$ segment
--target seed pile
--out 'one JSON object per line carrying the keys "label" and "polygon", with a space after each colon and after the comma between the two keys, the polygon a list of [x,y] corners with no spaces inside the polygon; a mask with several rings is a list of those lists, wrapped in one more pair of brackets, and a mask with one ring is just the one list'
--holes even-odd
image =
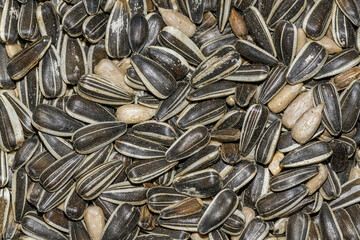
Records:
{"label": "seed pile", "polygon": [[360,125],[359,121],[360,107],[360,2],[355,0],[130,0],[2,0],[0,4],[0,149],[0,235],[2,239],[111,240],[163,240],[208,239],[212,240],[279,239],[313,240],[318,239],[360,239]]}

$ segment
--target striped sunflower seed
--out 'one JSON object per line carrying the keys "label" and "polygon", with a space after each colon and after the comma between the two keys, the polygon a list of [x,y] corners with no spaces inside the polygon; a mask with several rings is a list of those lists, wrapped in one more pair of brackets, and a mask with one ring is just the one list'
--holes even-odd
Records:
{"label": "striped sunflower seed", "polygon": [[169,147],[166,152],[165,155],[167,161],[172,162],[180,160],[189,157],[194,154],[198,152],[205,147],[210,141],[210,135],[206,127],[201,125],[197,125],[192,127],[188,130]]}
{"label": "striped sunflower seed", "polygon": [[223,183],[222,179],[217,171],[213,169],[206,169],[187,174],[174,179],[173,183],[174,187],[178,192],[189,196],[201,198],[205,198],[209,197],[214,196],[222,189]]}
{"label": "striped sunflower seed", "polygon": [[117,139],[125,133],[127,129],[127,125],[125,123],[116,121],[103,122],[90,124],[81,128],[74,132],[72,136],[72,141],[74,148],[78,153],[83,154],[88,154],[96,151],[107,145]]}

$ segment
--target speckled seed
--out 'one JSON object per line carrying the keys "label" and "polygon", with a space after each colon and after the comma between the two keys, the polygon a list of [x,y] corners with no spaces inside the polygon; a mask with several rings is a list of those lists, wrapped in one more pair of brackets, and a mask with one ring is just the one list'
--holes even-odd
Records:
{"label": "speckled seed", "polygon": [[300,92],[302,88],[303,84],[301,83],[297,83],[299,84],[291,85],[287,85],[280,90],[280,91],[273,99],[268,102],[268,109],[274,113],[278,113],[284,110],[291,102]]}
{"label": "speckled seed", "polygon": [[144,121],[149,120],[155,115],[156,111],[156,109],[150,108],[135,104],[127,104],[129,105],[124,105],[118,108],[116,112],[116,117],[118,121],[121,121],[127,124],[133,124],[140,123]]}
{"label": "speckled seed", "polygon": [[94,73],[98,75],[103,77],[113,83],[121,87],[125,90],[130,93],[134,93],[134,90],[125,83],[124,79],[125,75],[121,70],[115,63],[108,59],[103,59],[96,65],[94,69]]}
{"label": "speckled seed", "polygon": [[309,190],[308,194],[309,196],[315,193],[327,179],[328,173],[327,167],[323,164],[318,164],[318,170],[319,170],[318,174],[314,176],[314,177],[307,181],[305,185]]}
{"label": "speckled seed", "polygon": [[160,13],[162,17],[164,22],[169,26],[171,26],[175,27],[184,33],[186,36],[191,37],[195,34],[196,30],[196,25],[187,17],[181,13],[170,9],[158,8],[158,10]]}
{"label": "speckled seed", "polygon": [[303,144],[309,141],[312,137],[320,125],[322,118],[322,111],[324,108],[325,104],[323,103],[305,112],[296,122],[293,127],[292,131],[292,135],[293,139],[297,141],[299,143]]}
{"label": "speckled seed", "polygon": [[85,210],[84,214],[84,218],[89,234],[92,238],[94,240],[100,240],[101,238],[101,234],[105,225],[105,219],[104,214],[101,208],[97,206],[90,206]]}

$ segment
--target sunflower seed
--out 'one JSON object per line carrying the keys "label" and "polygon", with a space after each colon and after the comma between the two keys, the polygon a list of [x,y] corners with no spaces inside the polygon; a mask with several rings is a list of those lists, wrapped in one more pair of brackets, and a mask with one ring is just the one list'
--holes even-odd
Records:
{"label": "sunflower seed", "polygon": [[111,82],[106,79],[94,74],[87,74],[82,76],[78,82],[78,94],[82,97],[88,100],[99,103],[103,104],[120,105],[132,103],[134,96],[126,91],[121,87]]}
{"label": "sunflower seed", "polygon": [[31,211],[27,213],[26,213],[21,222],[21,230],[28,235],[35,238],[44,239],[52,238],[53,239],[58,239],[67,240],[68,238],[64,234],[52,227],[46,224],[41,218],[35,211]]}
{"label": "sunflower seed", "polygon": [[148,58],[138,54],[136,54],[131,57],[131,63],[135,70],[138,75],[148,90],[152,92],[155,96],[161,99],[167,99],[171,94],[175,92],[176,88],[176,81],[174,77],[164,68],[156,62]]}
{"label": "sunflower seed", "polygon": [[244,186],[254,178],[256,174],[257,170],[256,164],[254,162],[246,160],[242,160],[223,178],[224,180],[224,188],[229,188],[234,191],[237,191]]}
{"label": "sunflower seed", "polygon": [[[274,43],[277,53],[277,55],[280,61],[284,63],[285,65],[289,66],[293,60],[296,54],[297,44],[297,30],[295,25],[289,22],[279,22],[276,26],[274,32]],[[295,1],[294,5],[300,2],[302,2],[307,3],[303,0],[298,0],[300,1]],[[292,1],[288,1],[286,2],[290,2]]]}
{"label": "sunflower seed", "polygon": [[331,169],[329,165],[327,165],[328,171],[328,176],[326,180],[322,186],[321,187],[320,192],[323,198],[327,200],[331,200],[336,198],[340,196],[342,188],[341,187],[340,181],[335,172]]}
{"label": "sunflower seed", "polygon": [[125,57],[129,55],[131,51],[129,43],[128,34],[128,30],[130,18],[129,6],[127,1],[121,0],[120,1],[116,1],[114,7],[112,8],[110,16],[107,25],[105,37],[105,45],[106,51],[109,56],[113,58],[121,58]]}
{"label": "sunflower seed", "polygon": [[[200,234],[206,234],[220,226],[220,225],[226,221],[237,207],[238,203],[238,198],[232,190],[228,189],[224,189],[216,195],[210,204],[207,208],[200,220],[198,224],[198,229]],[[221,209],[220,214],[214,214],[219,212],[220,208]]]}
{"label": "sunflower seed", "polygon": [[315,176],[319,172],[318,167],[319,166],[313,165],[309,165],[311,166],[306,166],[298,168],[288,170],[280,172],[279,174],[270,178],[270,186],[271,190],[275,192],[287,190],[300,184]]}
{"label": "sunflower seed", "polygon": [[112,203],[119,204],[122,202],[127,202],[132,204],[133,205],[141,205],[145,203],[146,201],[146,194],[147,190],[145,187],[132,185],[130,182],[126,181],[124,182],[118,183],[110,185],[99,197],[104,200]]}
{"label": "sunflower seed", "polygon": [[64,213],[64,212],[57,208],[55,208],[51,210],[43,215],[43,218],[46,223],[52,227],[60,231],[64,232],[69,233],[69,226],[70,222],[66,217]]}
{"label": "sunflower seed", "polygon": [[11,189],[12,193],[11,198],[12,208],[14,212],[14,221],[16,222],[20,222],[25,214],[26,198],[29,180],[24,168],[20,168],[14,172]]}
{"label": "sunflower seed", "polygon": [[288,72],[286,76],[287,80],[290,84],[294,84],[305,81],[311,78],[317,74],[325,63],[328,55],[326,50],[323,46],[316,42],[310,42],[305,44],[295,58],[291,64],[289,68]]}
{"label": "sunflower seed", "polygon": [[36,14],[35,14],[37,6],[37,2],[33,0],[28,0],[27,3],[21,5],[17,26],[18,31],[19,35],[22,39],[29,40],[34,40],[39,34],[39,30],[38,25],[36,21]]}
{"label": "sunflower seed", "polygon": [[205,58],[199,49],[193,41],[186,36],[186,35],[176,28],[171,26],[167,26],[162,29],[159,33],[158,38],[159,43],[163,46],[174,50],[184,57],[190,64],[199,65]]}
{"label": "sunflower seed", "polygon": [[112,214],[105,226],[103,231],[101,235],[101,239],[125,239],[136,226],[138,221],[140,217],[140,211],[135,207],[127,203],[121,203],[115,210]]}
{"label": "sunflower seed", "polygon": [[265,81],[261,89],[260,93],[258,97],[258,103],[263,104],[265,104],[269,102],[276,94],[280,92],[280,91],[286,84],[286,76],[288,68],[284,66],[279,66],[274,68],[270,71],[269,76]]}
{"label": "sunflower seed", "polygon": [[360,16],[358,10],[359,4],[357,1],[341,0],[336,0],[337,5],[347,17],[354,25],[359,26],[360,24]]}
{"label": "sunflower seed", "polygon": [[270,67],[266,65],[260,64],[251,64],[247,65],[243,65],[238,68],[235,72],[228,76],[223,79],[234,81],[245,82],[258,82],[263,80],[267,78],[270,70]]}
{"label": "sunflower seed", "polygon": [[90,124],[86,126],[75,131],[72,138],[73,145],[75,150],[81,154],[88,154],[96,151],[112,142],[119,137],[125,133],[127,128],[126,124],[122,122],[113,121],[111,122],[106,122],[96,123]]}
{"label": "sunflower seed", "polygon": [[134,125],[132,129],[135,135],[139,136],[152,141],[157,142],[166,146],[170,146],[176,139],[176,135],[175,131],[169,124],[152,120],[148,121],[147,121]]}
{"label": "sunflower seed", "polygon": [[79,239],[87,240],[91,240],[91,238],[87,230],[84,222],[82,221],[70,221],[69,227],[69,231],[70,239],[75,240],[81,240]]}
{"label": "sunflower seed", "polygon": [[81,76],[87,73],[88,69],[86,65],[86,55],[83,47],[79,39],[70,37],[67,35],[65,35],[62,44],[60,55],[60,73],[62,78],[65,83],[74,85],[78,83]]}
{"label": "sunflower seed", "polygon": [[330,207],[327,203],[323,203],[319,214],[320,218],[319,222],[321,232],[323,237],[327,239],[343,239],[343,236],[342,231],[335,217],[335,215]]}
{"label": "sunflower seed", "polygon": [[269,231],[269,226],[267,222],[263,221],[260,217],[257,217],[252,219],[242,232],[239,238],[239,240],[252,239],[256,239],[260,240],[265,239]]}
{"label": "sunflower seed", "polygon": [[258,199],[260,198],[268,192],[269,186],[270,177],[270,173],[269,169],[257,164],[256,167],[257,171],[255,176],[249,185],[244,191],[244,203],[248,206],[254,209],[255,209],[255,205]]}
{"label": "sunflower seed", "polygon": [[[17,29],[20,6],[19,2],[15,0],[5,0],[2,5],[1,10],[2,11],[0,25],[0,38],[2,42],[9,43],[14,43],[18,38],[18,34]],[[13,74],[9,74],[10,76]]]}
{"label": "sunflower seed", "polygon": [[289,153],[285,157],[281,162],[282,167],[291,167],[306,166],[314,163],[318,163],[323,161],[332,155],[333,152],[328,143],[321,141],[314,141],[316,142],[311,142],[307,144],[297,148]]}
{"label": "sunflower seed", "polygon": [[116,178],[123,168],[124,166],[121,160],[117,160],[119,161],[114,161],[100,164],[80,177],[77,181],[76,186],[76,190],[81,197],[86,200],[91,200],[99,196],[112,182]]}
{"label": "sunflower seed", "polygon": [[342,128],[342,117],[341,110],[339,104],[339,97],[334,85],[331,83],[321,83],[316,86],[313,91],[313,99],[316,106],[322,103],[326,103],[324,109],[322,112],[322,122],[325,127],[329,132],[331,134],[335,136],[341,132]]}
{"label": "sunflower seed", "polygon": [[235,45],[235,49],[236,48],[240,54],[240,55],[254,62],[255,63],[266,64],[264,65],[274,66],[278,65],[278,60],[274,56],[258,46],[248,41],[244,40],[238,40]]}
{"label": "sunflower seed", "polygon": [[350,206],[359,202],[360,201],[359,194],[359,185],[360,178],[355,178],[357,179],[350,180],[345,183],[341,186],[342,190],[342,194],[337,198],[331,201],[330,203],[330,207],[335,211],[341,208],[344,208]]}
{"label": "sunflower seed", "polygon": [[43,57],[50,46],[52,41],[51,37],[45,36],[34,42],[25,48],[8,61],[7,66],[7,70],[10,77],[15,80],[18,80],[25,76],[40,60]]}
{"label": "sunflower seed", "polygon": [[40,31],[41,36],[49,35],[52,39],[52,43],[55,47],[60,37],[60,21],[56,11],[55,6],[52,2],[43,2],[41,3],[40,3],[36,10],[36,18],[38,27]]}
{"label": "sunflower seed", "polygon": [[248,110],[246,114],[244,122],[242,128],[239,147],[240,151],[243,156],[247,156],[255,146],[259,140],[262,133],[265,127],[268,117],[268,110],[265,106],[258,104],[253,104]]}
{"label": "sunflower seed", "polygon": [[244,11],[244,19],[249,31],[249,33],[253,38],[255,42],[258,46],[266,51],[273,56],[276,57],[276,52],[274,44],[269,30],[266,25],[265,21],[262,16],[258,9],[252,6],[251,6]]}
{"label": "sunflower seed", "polygon": [[84,21],[82,25],[82,33],[87,40],[91,43],[94,44],[99,42],[104,38],[109,17],[109,13],[98,13],[98,14],[90,16],[87,17]]}
{"label": "sunflower seed", "polygon": [[298,186],[285,191],[275,193],[273,192],[266,194],[259,199],[256,204],[256,207],[261,217],[265,220],[269,220],[273,219],[290,210],[297,204],[307,195],[309,190],[303,185]]}
{"label": "sunflower seed", "polygon": [[152,159],[139,161],[132,164],[126,169],[126,173],[128,177],[128,178],[132,183],[137,184],[149,181],[168,171],[175,166],[179,162],[169,162],[162,158],[158,159]]}
{"label": "sunflower seed", "polygon": [[83,1],[80,1],[71,7],[64,15],[62,19],[62,25],[64,30],[72,37],[77,37],[81,35],[82,33],[82,25],[86,17],[88,16],[86,10],[85,6]]}
{"label": "sunflower seed", "polygon": [[304,213],[299,212],[289,217],[286,229],[286,237],[288,238],[295,239],[304,240],[308,239],[310,229],[311,219],[309,215]]}
{"label": "sunflower seed", "polygon": [[214,100],[210,100],[204,101],[190,105],[186,108],[183,111],[179,116],[177,121],[177,125],[182,129],[188,129],[194,126],[199,124],[206,125],[215,122],[221,118],[226,111],[226,104],[224,100],[220,99],[216,99]]}
{"label": "sunflower seed", "polygon": [[88,205],[86,201],[81,198],[78,194],[75,189],[75,186],[73,186],[73,187],[68,195],[65,200],[64,205],[64,212],[69,219],[74,220],[79,220],[83,218],[84,212]]}
{"label": "sunflower seed", "polygon": [[223,185],[222,180],[219,174],[216,170],[212,169],[207,169],[199,171],[193,172],[186,175],[181,176],[175,179],[173,183],[175,189],[180,193],[185,194],[189,196],[195,197],[204,198],[210,197],[215,195],[221,190]]}
{"label": "sunflower seed", "polygon": [[305,0],[298,0],[294,1],[288,0],[281,3],[277,4],[277,6],[272,8],[271,12],[269,14],[268,18],[267,23],[270,29],[274,28],[276,24],[280,22],[282,20],[293,22],[302,14],[305,9],[307,5],[307,1]]}
{"label": "sunflower seed", "polygon": [[39,178],[40,182],[44,188],[46,190],[51,192],[56,191],[63,187],[72,177],[79,166],[85,157],[84,155],[77,154],[76,152],[72,152],[57,160],[41,172],[41,174]]}
{"label": "sunflower seed", "polygon": [[179,201],[161,210],[160,214],[160,218],[165,219],[169,219],[187,216],[190,215],[200,212],[203,206],[201,199],[197,198],[193,198],[189,197]]}
{"label": "sunflower seed", "polygon": [[330,1],[326,0],[320,0],[315,3],[305,17],[303,21],[303,23],[302,27],[307,35],[311,38],[315,40],[318,40],[322,38],[325,34],[330,24],[331,20],[332,9],[335,7],[335,1],[331,0]]}
{"label": "sunflower seed", "polygon": [[336,75],[345,71],[348,70],[356,65],[360,62],[360,57],[357,51],[352,49],[350,49],[338,53],[333,55],[331,59],[327,60],[324,65],[321,69],[314,77],[314,79],[319,79]]}
{"label": "sunflower seed", "polygon": [[171,49],[165,47],[155,46],[149,46],[146,50],[146,54],[155,61],[161,65],[165,68],[170,72],[172,76],[174,76],[176,80],[180,80],[184,78],[188,72],[189,70],[189,65],[186,59],[175,51]]}
{"label": "sunflower seed", "polygon": [[206,146],[210,141],[210,135],[208,131],[204,126],[200,125],[196,125],[188,130],[170,146],[167,150],[165,154],[166,160],[170,162],[177,161],[188,157],[198,152]]}
{"label": "sunflower seed", "polygon": [[122,136],[115,142],[115,148],[118,152],[127,156],[142,159],[151,159],[164,157],[166,152],[167,148],[159,144],[152,141],[146,140],[137,136],[129,134],[126,134]]}

